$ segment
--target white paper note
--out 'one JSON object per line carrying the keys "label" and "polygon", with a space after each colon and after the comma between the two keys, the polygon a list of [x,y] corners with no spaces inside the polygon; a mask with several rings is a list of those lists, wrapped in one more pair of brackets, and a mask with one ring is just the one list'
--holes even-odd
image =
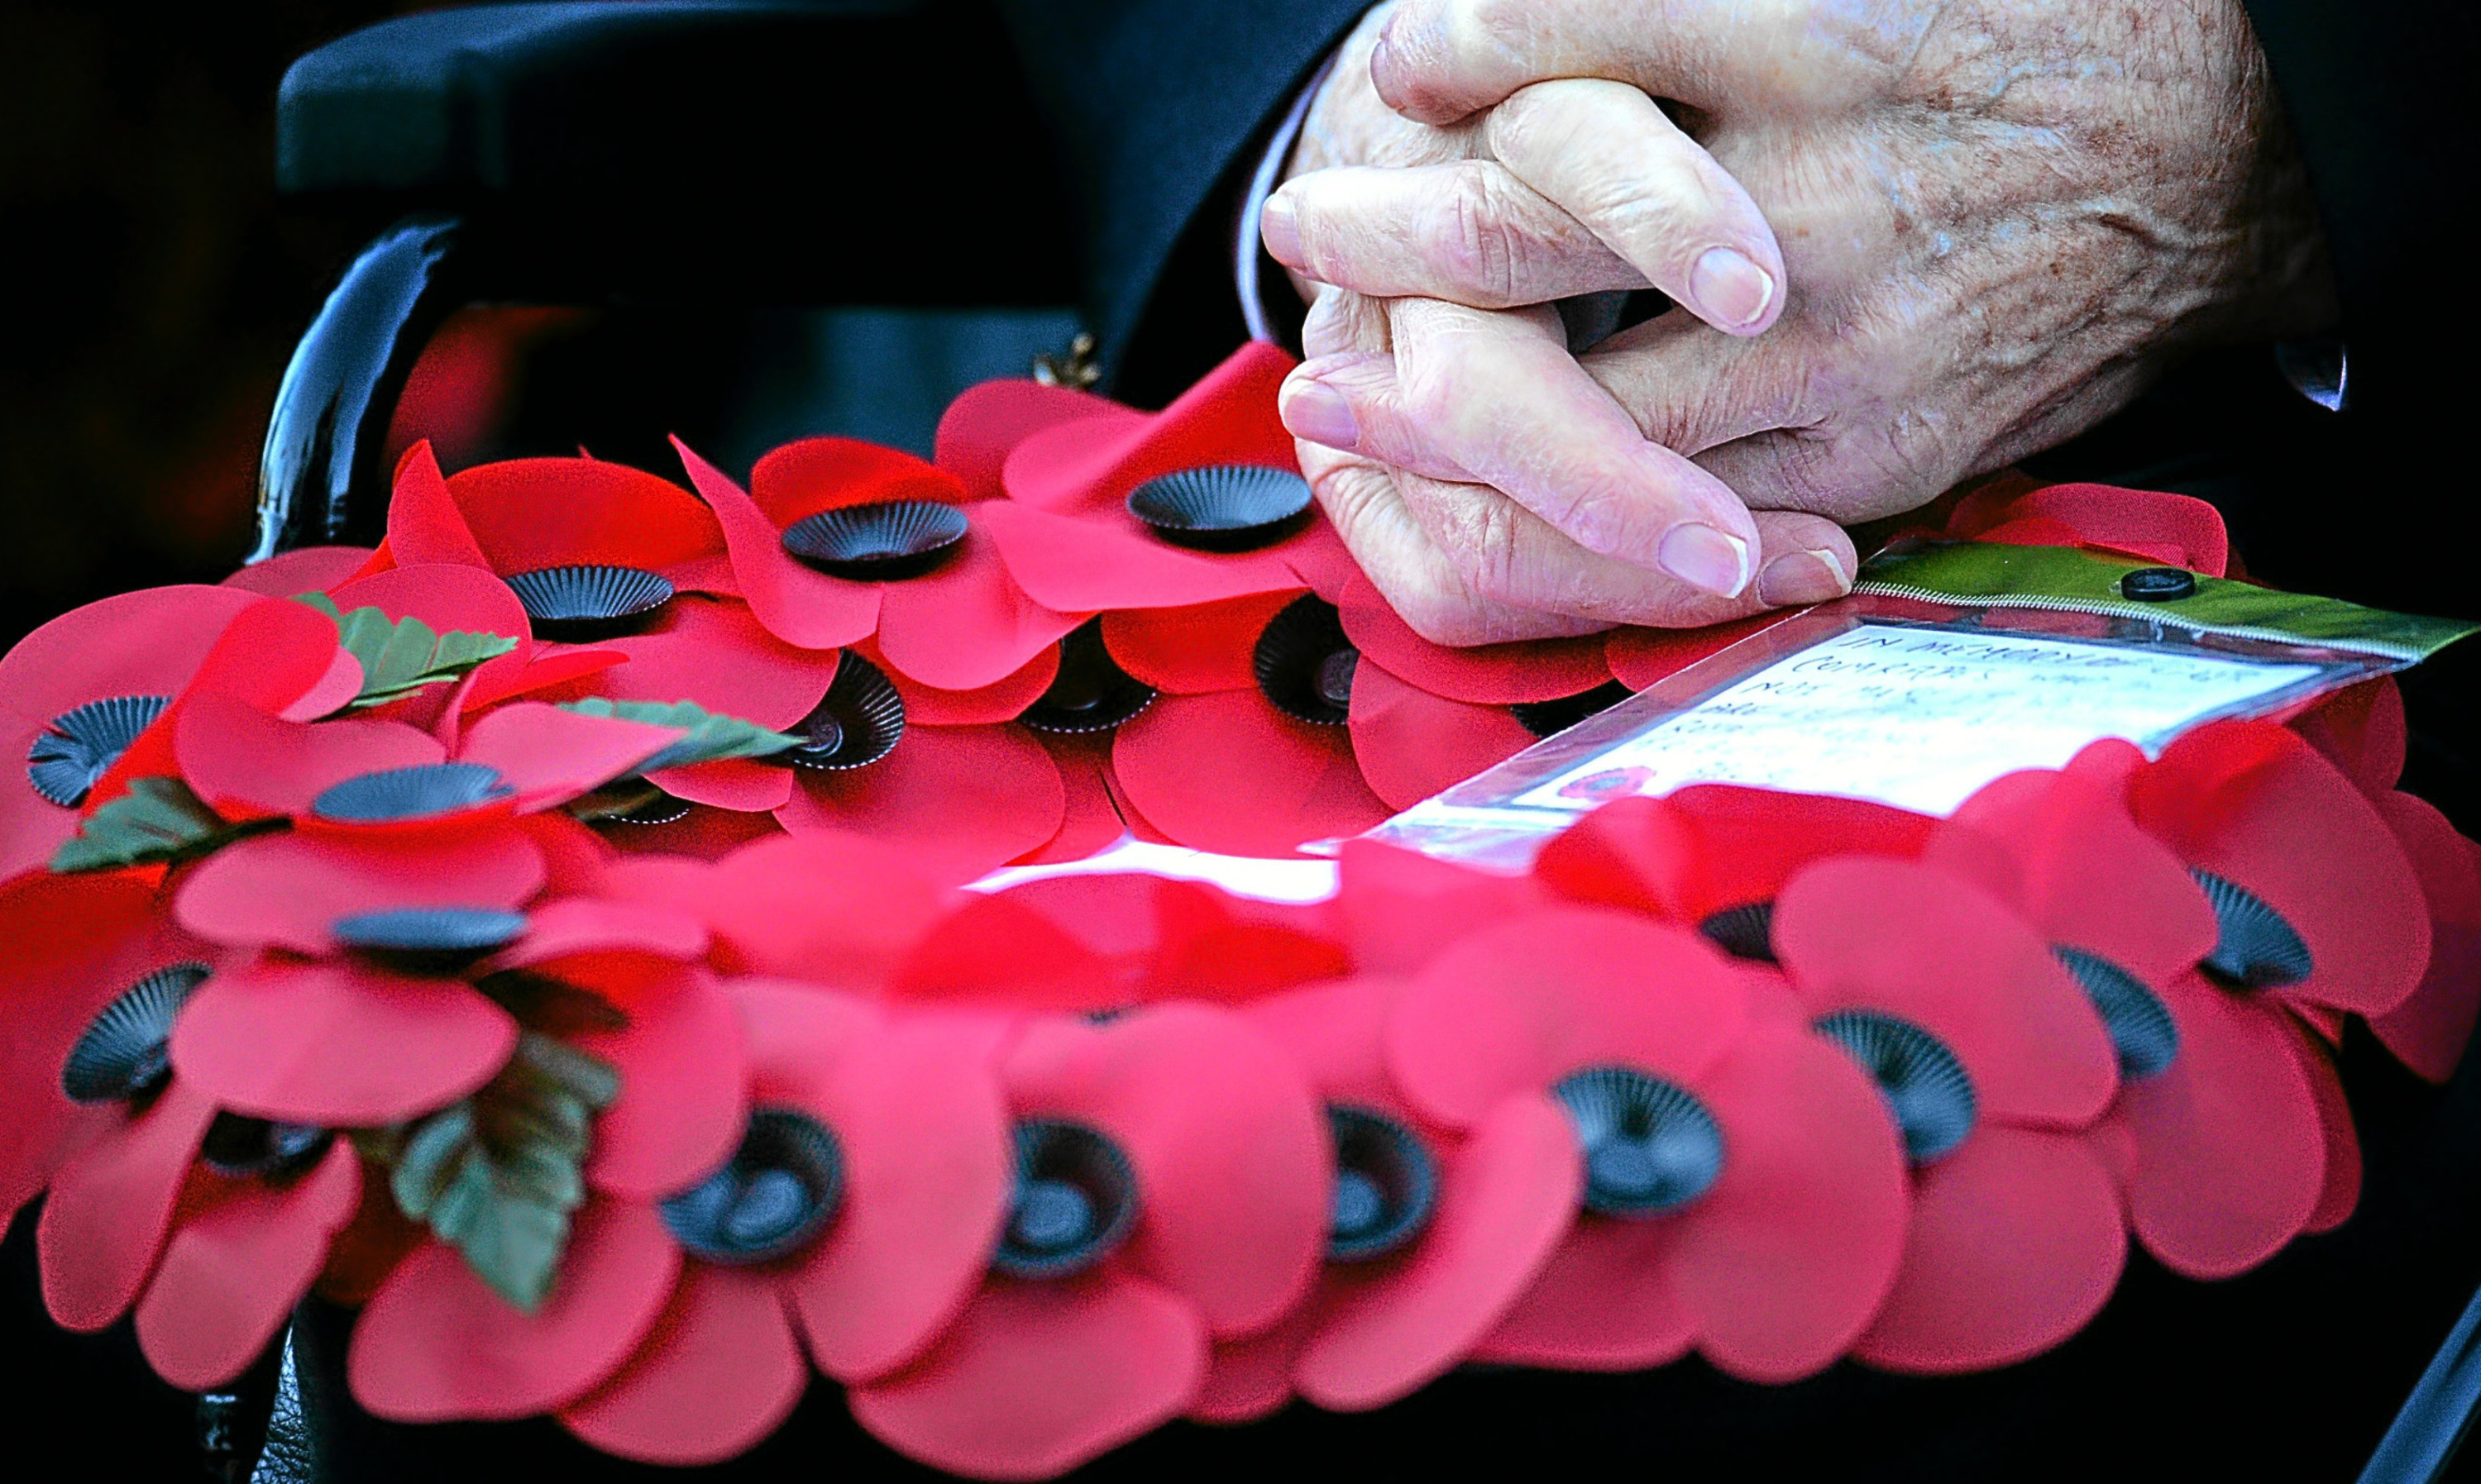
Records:
{"label": "white paper note", "polygon": [[2128,739],[2151,753],[2190,724],[2318,675],[2314,664],[2257,663],[2048,638],[1866,623],[1777,663],[1518,797],[1520,806],[1578,812],[1631,794],[1658,795],[1693,783],[1727,783],[1865,798],[1945,817],[1986,783],[2014,770],[2063,766],[2082,747],[2104,737]]}

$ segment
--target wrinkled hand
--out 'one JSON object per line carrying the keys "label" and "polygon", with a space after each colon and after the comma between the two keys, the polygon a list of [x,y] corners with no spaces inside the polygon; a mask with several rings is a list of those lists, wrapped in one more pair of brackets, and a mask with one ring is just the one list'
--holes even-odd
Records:
{"label": "wrinkled hand", "polygon": [[[1362,351],[1354,362],[1322,361],[1333,379],[1289,383],[1284,408],[1321,503],[1379,589],[1420,633],[1444,643],[1474,643],[1589,632],[1622,622],[1678,626],[1718,622],[1769,606],[1832,598],[1847,588],[1855,562],[1847,537],[1830,521],[1795,512],[1749,512],[1721,482],[1657,441],[1577,367],[1556,314],[1548,308],[1488,312],[1381,287],[1385,299],[1302,282],[1316,298],[1304,339],[1312,355]],[[1355,33],[1313,108],[1292,163],[1294,173],[1342,166],[1371,194],[1433,178],[1422,166],[1467,171],[1488,163],[1483,129],[1420,126],[1391,112],[1372,90],[1369,61],[1384,11]],[[1763,328],[1780,306],[1781,262],[1763,219],[1731,179],[1683,138],[1667,142],[1662,158],[1685,158],[1700,209],[1737,223],[1726,242],[1757,274],[1716,264],[1656,279],[1676,296],[1701,292],[1742,333]],[[1377,393],[1402,411],[1356,437],[1341,388]],[[1543,259],[1546,273],[1576,257],[1605,273],[1590,232],[1574,225],[1563,252]],[[1378,214],[1379,229],[1453,238],[1455,221],[1400,223],[1400,211]]]}
{"label": "wrinkled hand", "polygon": [[[1688,455],[1756,508],[1806,509],[1852,522],[1908,509],[1960,480],[2058,443],[2128,402],[2171,358],[2204,343],[2301,333],[2332,322],[2337,307],[2311,202],[2282,128],[2260,54],[2236,0],[1774,0],[1759,6],[1675,0],[1401,0],[1372,46],[1373,91],[1405,117],[1439,127],[1440,156],[1389,172],[1339,170],[1296,176],[1269,204],[1269,251],[1311,279],[1373,296],[1421,294],[1484,308],[1656,284],[1722,325],[1756,296],[1700,287],[1717,247],[1749,241],[1743,203],[1711,188],[1717,166],[1745,188],[1781,242],[1784,291],[1733,337],[1676,311],[1602,343],[1573,375],[1511,404],[1502,378],[1541,368],[1436,361],[1473,347],[1397,334],[1383,357],[1363,339],[1304,365],[1286,399],[1306,437],[1343,431],[1355,451],[1440,479],[1474,472],[1529,434],[1508,426],[1476,443],[1465,434],[1492,416],[1538,418],[1534,439],[1613,397],[1649,439]],[[1645,101],[1650,93],[1682,106],[1685,136]]]}

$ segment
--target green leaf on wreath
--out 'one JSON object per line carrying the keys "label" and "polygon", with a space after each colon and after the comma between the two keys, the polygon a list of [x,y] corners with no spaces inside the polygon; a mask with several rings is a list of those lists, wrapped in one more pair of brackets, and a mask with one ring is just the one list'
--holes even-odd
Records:
{"label": "green leaf on wreath", "polygon": [[[618,1095],[618,1074],[597,1056],[536,1033],[525,1032],[509,1066],[471,1098],[412,1124],[395,1145],[391,1188],[400,1210],[458,1249],[475,1273],[511,1304],[531,1314],[549,1293],[569,1235],[571,1214],[585,1198],[584,1166],[593,1115]],[[376,1139],[362,1146],[366,1152],[384,1147]]]}
{"label": "green leaf on wreath", "polygon": [[131,780],[128,793],[106,803],[83,821],[79,833],[58,847],[49,868],[59,874],[184,861],[200,856],[245,836],[282,826],[282,820],[252,820],[237,824],[223,820],[177,777],[143,777]]}
{"label": "green leaf on wreath", "polygon": [[687,730],[687,735],[637,767],[637,774],[703,763],[768,756],[800,744],[800,738],[773,731],[736,716],[709,712],[692,702],[665,703],[639,701],[615,701],[598,697],[562,704],[564,708],[587,716],[615,718]]}
{"label": "green leaf on wreath", "polygon": [[403,699],[431,685],[459,679],[474,668],[517,647],[518,639],[487,632],[456,631],[440,634],[416,617],[392,620],[378,607],[363,607],[345,613],[324,593],[304,593],[295,599],[326,614],[337,623],[341,643],[361,664],[364,684],[349,709],[368,709]]}

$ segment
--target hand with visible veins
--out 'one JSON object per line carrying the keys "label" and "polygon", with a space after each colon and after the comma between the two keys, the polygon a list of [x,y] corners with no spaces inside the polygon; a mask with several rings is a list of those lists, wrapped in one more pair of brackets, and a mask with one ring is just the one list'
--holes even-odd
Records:
{"label": "hand with visible veins", "polygon": [[[1470,543],[1505,534],[1509,521],[1440,520],[1418,490],[1492,486],[1549,517],[1627,508],[1604,469],[1579,469],[1576,439],[1600,446],[1614,404],[1649,444],[1679,452],[1759,512],[1804,510],[1853,522],[1909,509],[1965,478],[2057,443],[2125,404],[2172,359],[2204,344],[2303,333],[2334,323],[2337,307],[2312,206],[2238,0],[1783,0],[1735,7],[1680,0],[1402,0],[1358,33],[1315,106],[1288,185],[1267,203],[1266,242],[1319,296],[1283,407],[1295,435],[1394,470],[1406,506],[1455,572],[1489,570]],[[1512,307],[1653,284],[1684,306],[1602,343],[1577,362],[1554,354],[1547,311]],[[1598,543],[1572,520],[1553,523],[1596,550],[1643,563],[1642,540]],[[1819,557],[1848,583],[1849,549],[1820,543]],[[1768,577],[1802,559],[1767,540]]]}
{"label": "hand with visible veins", "polygon": [[[1683,627],[1716,622],[1782,604],[1819,601],[1846,590],[1855,562],[1849,541],[1831,521],[1796,512],[1751,512],[1718,481],[1642,432],[1624,406],[1595,386],[1569,353],[1559,316],[1549,307],[1481,310],[1431,298],[1367,296],[1296,279],[1315,299],[1304,336],[1312,355],[1363,351],[1356,368],[1385,368],[1386,388],[1422,434],[1401,438],[1391,422],[1360,440],[1318,415],[1345,405],[1314,380],[1288,383],[1284,406],[1314,489],[1372,581],[1415,629],[1437,641],[1465,644],[1591,632],[1622,622]],[[1386,13],[1380,10],[1353,36],[1311,111],[1291,165],[1294,175],[1349,161],[1372,167],[1345,171],[1379,193],[1433,165],[1461,172],[1488,163],[1486,129],[1416,125],[1389,111],[1370,86],[1369,55]],[[1771,233],[1737,186],[1688,144],[1699,208],[1735,219],[1734,248],[1762,274],[1763,288],[1738,283],[1740,332],[1771,323],[1772,277],[1781,273]],[[1736,285],[1710,273],[1702,280],[1712,301],[1727,301]],[[1580,226],[1570,247],[1581,253],[1592,241]],[[1687,295],[1691,282],[1663,280],[1667,290]]]}

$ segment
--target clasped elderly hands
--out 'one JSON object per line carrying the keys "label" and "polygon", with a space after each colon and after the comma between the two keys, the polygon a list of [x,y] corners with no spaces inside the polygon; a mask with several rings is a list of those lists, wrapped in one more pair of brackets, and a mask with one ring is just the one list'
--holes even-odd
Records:
{"label": "clasped elderly hands", "polygon": [[[1281,409],[1319,498],[1373,581],[1419,632],[1456,645],[1582,633],[1621,622],[1684,627],[1840,595],[1858,565],[1843,524],[1911,509],[1959,481],[2053,445],[2126,404],[2170,360],[2206,344],[2308,333],[2337,312],[2313,209],[2237,0],[1398,0],[1372,12],[1342,50],[1262,223],[1266,246],[1311,299],[1302,365],[1285,385]],[[1677,306],[1572,355],[1567,324],[1649,287]]]}

